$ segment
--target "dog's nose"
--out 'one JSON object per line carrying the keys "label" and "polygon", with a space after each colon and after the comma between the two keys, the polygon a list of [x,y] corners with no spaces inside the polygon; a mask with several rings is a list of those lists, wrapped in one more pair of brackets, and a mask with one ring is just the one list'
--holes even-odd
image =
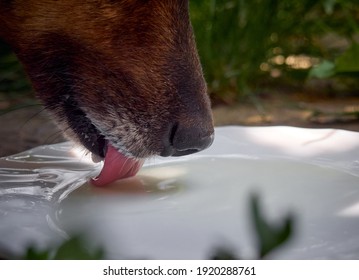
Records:
{"label": "dog's nose", "polygon": [[214,132],[213,127],[208,129],[198,126],[194,126],[186,127],[176,123],[171,125],[168,133],[163,140],[163,149],[160,155],[165,157],[166,156],[181,156],[190,154],[198,152],[207,148],[213,143],[214,137]]}

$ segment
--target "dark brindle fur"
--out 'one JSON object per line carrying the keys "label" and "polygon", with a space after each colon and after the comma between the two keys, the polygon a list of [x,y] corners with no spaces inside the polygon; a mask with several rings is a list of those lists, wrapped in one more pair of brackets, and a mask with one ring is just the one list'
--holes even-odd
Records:
{"label": "dark brindle fur", "polygon": [[56,121],[69,137],[80,142],[89,150],[102,158],[105,154],[106,140],[126,155],[143,158],[159,154],[163,156],[188,154],[205,148],[210,145],[213,139],[213,124],[208,97],[189,19],[188,1],[184,0],[58,0],[0,0],[0,36],[9,43],[23,64],[37,94]]}

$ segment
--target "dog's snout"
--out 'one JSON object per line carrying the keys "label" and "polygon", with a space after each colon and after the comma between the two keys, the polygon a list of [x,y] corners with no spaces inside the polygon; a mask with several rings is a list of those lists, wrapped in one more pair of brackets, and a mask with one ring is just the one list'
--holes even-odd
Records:
{"label": "dog's snout", "polygon": [[170,126],[169,132],[163,140],[163,149],[160,155],[163,156],[180,156],[187,155],[198,152],[207,148],[213,143],[214,137],[214,133],[213,128],[207,129],[203,127],[199,126],[192,126],[188,127],[177,123],[175,123]]}

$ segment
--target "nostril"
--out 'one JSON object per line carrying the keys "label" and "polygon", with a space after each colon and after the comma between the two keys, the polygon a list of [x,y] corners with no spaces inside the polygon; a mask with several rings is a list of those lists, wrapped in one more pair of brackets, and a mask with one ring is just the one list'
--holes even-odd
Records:
{"label": "nostril", "polygon": [[208,128],[200,125],[196,126],[187,127],[177,122],[173,122],[172,124],[168,126],[164,134],[162,141],[162,150],[160,155],[164,157],[171,156],[179,156],[186,155],[198,152],[205,149],[211,145],[214,139],[214,134],[213,127]]}
{"label": "nostril", "polygon": [[178,122],[175,122],[173,125],[171,130],[170,131],[169,143],[172,147],[174,143],[174,141],[175,135],[178,128]]}
{"label": "nostril", "polygon": [[174,146],[173,148],[175,136],[178,128],[178,123],[176,122],[171,124],[170,124],[164,132],[162,141],[163,147],[161,152],[160,155],[161,156],[165,157],[172,156],[175,151]]}
{"label": "nostril", "polygon": [[[189,142],[186,144],[188,144],[187,148],[176,148],[173,155],[171,156],[180,156],[187,155],[199,152],[209,147],[213,143],[214,139],[214,133],[213,133],[208,136],[197,138],[194,139],[193,142]],[[189,141],[191,140],[190,138]]]}

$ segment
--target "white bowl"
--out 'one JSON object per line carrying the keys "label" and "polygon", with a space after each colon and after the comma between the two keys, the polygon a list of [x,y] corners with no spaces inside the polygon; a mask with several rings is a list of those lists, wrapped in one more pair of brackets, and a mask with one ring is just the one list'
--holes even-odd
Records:
{"label": "white bowl", "polygon": [[245,127],[233,126],[216,128],[216,138],[212,147],[200,153],[178,158],[154,158],[147,161],[137,177],[100,188],[90,186],[85,182],[100,171],[101,164],[95,164],[71,143],[43,146],[0,160],[0,251],[15,256],[21,254],[31,243],[43,249],[54,245],[74,233],[84,233],[92,244],[100,244],[105,250],[108,258],[194,259],[208,259],[215,248],[224,247],[231,248],[240,258],[255,258],[257,246],[249,213],[249,198],[254,193],[259,195],[263,211],[268,219],[274,223],[278,222],[290,212],[296,219],[293,238],[285,245],[268,256],[273,259],[359,259],[359,133],[330,129],[305,129],[289,127]]}

